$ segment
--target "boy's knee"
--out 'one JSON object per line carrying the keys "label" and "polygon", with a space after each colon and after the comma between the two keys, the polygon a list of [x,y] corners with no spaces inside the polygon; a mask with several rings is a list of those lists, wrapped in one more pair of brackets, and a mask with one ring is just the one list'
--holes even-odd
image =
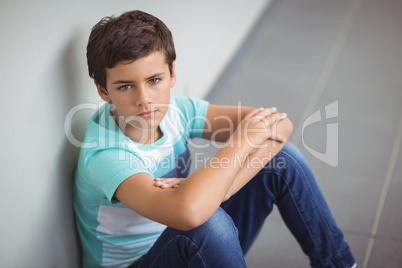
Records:
{"label": "boy's knee", "polygon": [[307,163],[307,162],[303,154],[299,148],[298,148],[293,144],[289,142],[287,142],[283,148],[278,154],[277,156],[280,157],[284,158],[284,161],[291,161],[303,165]]}
{"label": "boy's knee", "polygon": [[[244,256],[239,241],[237,229],[231,217],[220,207],[219,207],[217,211],[201,226],[187,233],[191,238],[191,242],[193,246],[196,245],[196,247],[190,247],[198,252],[197,253],[194,259],[201,258],[203,263],[208,263],[207,267],[213,266],[216,267],[245,267]],[[189,265],[191,268],[191,261]]]}
{"label": "boy's knee", "polygon": [[304,157],[302,153],[299,148],[297,148],[294,144],[290,142],[286,142],[286,143],[282,150],[280,151],[291,156],[294,156],[298,158],[300,157],[304,158]]}
{"label": "boy's knee", "polygon": [[[240,263],[244,262],[243,252],[241,248],[237,229],[231,217],[227,214],[223,208],[219,207],[217,211],[212,215],[208,221],[193,231],[199,232],[196,234],[198,245],[202,246],[203,255],[208,255],[208,259],[213,260],[217,263],[222,263],[221,267],[233,267],[233,265],[224,265],[232,262],[237,259],[239,264]],[[244,267],[240,265],[239,267]]]}
{"label": "boy's knee", "polygon": [[297,148],[293,143],[287,142],[280,152],[269,162],[262,172],[266,170],[275,170],[281,174],[284,172],[291,174],[299,173],[301,171],[309,171],[310,173],[310,168],[308,163],[300,149]]}
{"label": "boy's knee", "polygon": [[237,229],[232,219],[220,206],[217,211],[201,226],[199,227],[204,234],[211,237],[212,239],[227,240],[238,239],[238,234]]}

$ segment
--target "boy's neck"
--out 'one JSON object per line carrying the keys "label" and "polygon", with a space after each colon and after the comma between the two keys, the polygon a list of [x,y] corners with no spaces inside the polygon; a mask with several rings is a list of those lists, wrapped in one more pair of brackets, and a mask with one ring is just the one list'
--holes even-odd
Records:
{"label": "boy's neck", "polygon": [[163,134],[159,126],[155,129],[145,130],[141,130],[137,129],[134,127],[130,126],[126,132],[125,135],[135,142],[142,144],[150,144],[155,142],[160,139],[163,135]]}
{"label": "boy's neck", "polygon": [[159,126],[157,128],[151,129],[144,129],[142,130],[134,127],[129,124],[126,124],[124,128],[119,126],[123,133],[133,141],[142,144],[150,144],[155,142],[160,139],[163,135],[163,134]]}

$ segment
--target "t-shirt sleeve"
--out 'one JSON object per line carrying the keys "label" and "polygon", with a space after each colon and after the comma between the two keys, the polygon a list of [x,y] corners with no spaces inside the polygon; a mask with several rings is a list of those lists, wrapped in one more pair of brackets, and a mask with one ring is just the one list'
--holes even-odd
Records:
{"label": "t-shirt sleeve", "polygon": [[127,178],[135,174],[142,173],[146,173],[152,176],[149,170],[141,159],[135,154],[123,149],[114,148],[99,151],[93,154],[87,162],[85,167],[88,178],[91,184],[99,192],[100,192],[106,196],[110,203],[115,203],[119,201],[113,197],[118,186]]}
{"label": "t-shirt sleeve", "polygon": [[201,99],[194,98],[182,96],[174,96],[174,102],[177,106],[181,112],[182,122],[183,120],[185,130],[189,138],[198,138],[202,137],[204,129],[209,102]]}

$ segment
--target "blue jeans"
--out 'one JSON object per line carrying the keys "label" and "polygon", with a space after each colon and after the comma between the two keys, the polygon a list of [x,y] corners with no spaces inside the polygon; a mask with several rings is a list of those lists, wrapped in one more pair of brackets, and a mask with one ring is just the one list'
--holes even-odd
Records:
{"label": "blue jeans", "polygon": [[[221,206],[208,221],[199,227],[190,231],[180,231],[168,227],[162,234],[147,254],[142,258],[140,267],[144,268],[153,267],[189,267],[193,268],[202,267],[246,267],[244,256],[248,251],[257,237],[263,225],[266,218],[272,210],[274,203],[278,206],[281,215],[290,230],[310,259],[312,267],[351,267],[355,262],[347,244],[343,239],[343,234],[337,226],[333,217],[317,184],[310,168],[300,151],[292,144],[288,142],[280,152],[247,184],[237,193],[225,202]],[[137,262],[133,267],[139,267]]]}

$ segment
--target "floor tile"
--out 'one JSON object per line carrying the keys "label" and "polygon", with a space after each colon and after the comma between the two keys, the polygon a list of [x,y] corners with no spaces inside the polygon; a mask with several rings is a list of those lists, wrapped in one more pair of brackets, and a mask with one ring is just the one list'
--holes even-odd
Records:
{"label": "floor tile", "polygon": [[398,154],[393,173],[392,182],[395,183],[402,183],[402,145],[401,143]]}
{"label": "floor tile", "polygon": [[360,268],[363,263],[366,251],[367,246],[369,241],[369,237],[363,236],[359,234],[358,235],[351,233],[348,232],[344,232],[344,239],[348,244],[352,253],[353,256],[356,262],[359,266]]}
{"label": "floor tile", "polygon": [[267,219],[269,221],[279,221],[283,223],[283,221],[278,209],[277,206],[273,206],[273,209],[269,215]]}
{"label": "floor tile", "polygon": [[[255,49],[250,52],[249,59],[243,63],[256,68],[278,70],[293,73],[302,73],[315,76],[319,74],[332,47],[334,41],[342,24],[343,17],[347,10],[350,4],[346,1],[329,1],[325,2],[313,0],[301,1],[284,1],[279,5],[274,2],[268,12],[264,21],[266,25],[260,35],[260,39],[255,45]],[[306,12],[310,15],[305,16]]]}
{"label": "floor tile", "polygon": [[[374,116],[366,116],[373,113],[372,108],[368,105],[361,105],[364,101],[356,97],[356,91],[348,93],[345,91],[336,97],[333,96],[329,93],[325,92],[318,105],[316,110],[321,110],[323,120],[314,124],[304,127],[303,134],[299,146],[304,152],[310,163],[315,166],[319,166],[324,168],[332,168],[313,156],[307,150],[308,147],[315,151],[322,153],[326,153],[327,144],[334,141],[327,141],[328,134],[327,132],[328,124],[337,124],[338,130],[338,149],[337,154],[338,164],[335,168],[351,174],[358,173],[366,175],[366,179],[374,179],[378,181],[383,181],[385,177],[392,150],[399,121],[399,117],[402,112],[400,106],[396,102],[397,96],[390,96],[388,103],[381,111],[374,112]],[[324,107],[338,100],[338,105],[339,117],[327,120],[325,118]],[[379,103],[380,98],[376,98]]]}
{"label": "floor tile", "polygon": [[395,239],[402,243],[402,212],[401,208],[402,200],[402,182],[391,182],[385,202],[382,214],[377,233],[381,238]]}
{"label": "floor tile", "polygon": [[[402,83],[402,47],[395,44],[402,43],[402,37],[399,28],[390,27],[388,20],[374,19],[376,27],[370,27],[374,10],[364,8],[359,14],[354,27],[344,47],[336,66],[315,110],[322,109],[327,105],[338,100],[339,114],[335,121],[339,124],[339,168],[353,174],[357,169],[371,177],[375,177],[379,180],[383,180],[384,178],[402,110],[400,103],[402,96],[402,91],[400,87]],[[309,126],[311,133],[307,133],[306,138],[310,138],[310,147],[314,146],[325,152],[326,138],[326,129],[324,120],[316,125],[322,125],[313,132],[313,126]],[[391,16],[390,20],[394,22],[398,19]],[[378,2],[376,6],[383,6],[382,2]],[[402,15],[399,19],[402,25]]]}
{"label": "floor tile", "polygon": [[[359,17],[355,24],[356,28],[361,29],[352,33],[353,36],[358,38],[361,36],[369,36],[372,40],[373,44],[381,44],[385,45],[383,48],[398,47],[397,42],[401,40],[401,35],[402,31],[400,26],[402,21],[402,2],[397,0],[385,0],[381,1],[371,0],[365,0],[359,12]],[[390,51],[384,51],[385,54],[390,53],[392,54],[392,50]]]}
{"label": "floor tile", "polygon": [[250,251],[246,256],[247,267],[251,268],[272,267],[285,267],[290,268],[309,267],[309,259],[302,251],[302,250],[297,242],[284,224],[270,221],[264,225],[260,235],[253,246]]}
{"label": "floor tile", "polygon": [[297,124],[300,119],[300,111],[306,106],[312,91],[314,84],[314,80],[304,77],[289,76],[281,73],[269,72],[262,70],[249,68],[249,69],[239,69],[239,76],[241,73],[241,79],[236,79],[237,83],[227,90],[225,96],[220,100],[227,104],[236,105],[239,101],[243,106],[262,107],[277,107],[279,111],[286,112],[294,124]]}
{"label": "floor tile", "polygon": [[375,181],[368,181],[357,178],[346,176],[348,175],[324,170],[316,170],[315,174],[317,181],[330,208],[336,220],[338,225],[341,229],[355,232],[367,235],[371,233],[372,228],[375,217],[382,188],[382,184]]}
{"label": "floor tile", "polygon": [[188,143],[188,147],[190,151],[192,159],[190,170],[190,174],[202,167],[214,156],[219,149],[217,144],[213,143],[213,142],[198,138],[194,139],[193,139]]}
{"label": "floor tile", "polygon": [[376,239],[374,243],[372,252],[370,256],[369,262],[367,268],[377,268],[379,267],[384,268],[398,268],[402,267],[402,243],[389,240]]}
{"label": "floor tile", "polygon": [[[253,248],[255,256],[264,249],[264,242],[259,242],[258,240],[265,241],[269,241],[271,233],[275,233],[281,230],[279,234],[287,237],[289,232],[280,216],[277,208],[275,207],[273,211],[269,216],[261,234],[256,243],[256,244]],[[362,233],[358,233],[347,230],[340,229],[344,232],[344,239],[348,244],[353,255],[356,261],[359,265],[363,263],[367,247],[369,240],[369,235]],[[292,240],[290,244],[295,252],[299,250],[298,245],[294,245],[293,241],[293,237],[287,239]],[[268,250],[275,246],[273,242],[272,245],[268,245]],[[287,230],[282,230],[284,225]],[[273,229],[268,231],[268,228]],[[247,257],[251,258],[250,256]],[[296,253],[299,254],[299,252]],[[264,254],[261,255],[264,256]]]}
{"label": "floor tile", "polygon": [[[249,268],[274,267],[283,267],[290,268],[309,267],[309,259],[302,251],[299,245],[295,239],[291,234],[282,221],[266,221],[259,237],[246,257],[246,261]],[[363,262],[365,253],[369,238],[347,232],[344,235],[345,240],[348,244],[355,259],[359,265]]]}

